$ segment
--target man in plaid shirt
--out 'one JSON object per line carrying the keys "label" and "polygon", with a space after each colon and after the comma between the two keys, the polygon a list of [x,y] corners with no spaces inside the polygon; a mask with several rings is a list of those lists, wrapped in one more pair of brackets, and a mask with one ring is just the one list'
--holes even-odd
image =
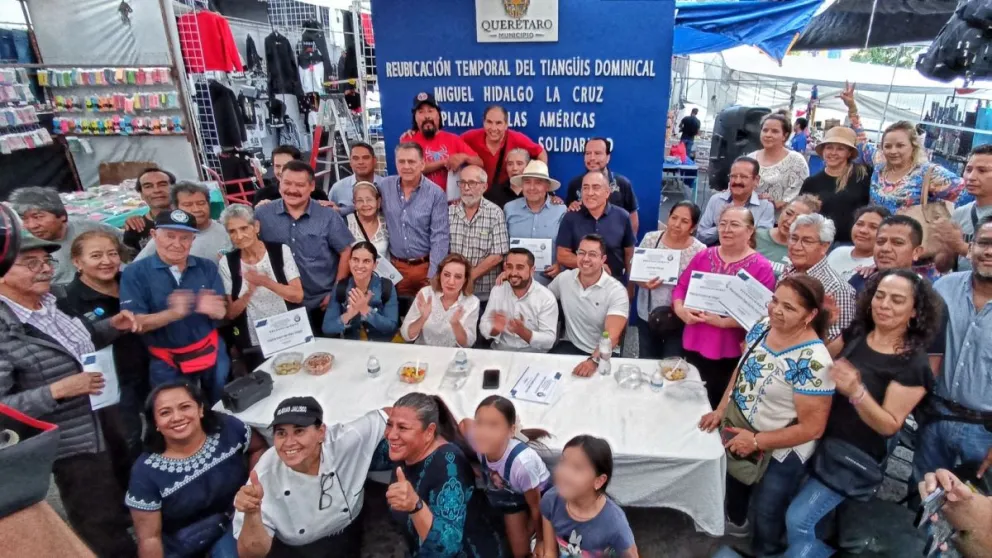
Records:
{"label": "man in plaid shirt", "polygon": [[826,255],[835,237],[836,229],[832,220],[815,213],[797,217],[791,226],[788,244],[788,254],[791,265],[783,272],[781,279],[798,273],[804,273],[820,281],[824,289],[827,298],[832,300],[833,311],[838,313],[828,331],[827,343],[841,335],[851,322],[855,314],[855,303],[856,295],[853,287],[840,276],[827,262]]}
{"label": "man in plaid shirt", "polygon": [[460,171],[458,183],[461,193],[461,198],[458,203],[449,206],[450,240],[450,251],[465,256],[471,263],[473,268],[470,280],[474,282],[474,293],[481,302],[480,315],[484,308],[501,268],[502,259],[509,249],[509,240],[504,213],[497,205],[483,198],[487,185],[487,174],[480,166],[468,165]]}

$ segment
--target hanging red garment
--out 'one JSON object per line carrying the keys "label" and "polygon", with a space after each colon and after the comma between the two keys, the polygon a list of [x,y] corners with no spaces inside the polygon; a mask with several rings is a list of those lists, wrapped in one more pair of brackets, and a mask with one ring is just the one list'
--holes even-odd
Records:
{"label": "hanging red garment", "polygon": [[196,13],[183,14],[177,18],[177,24],[183,58],[188,71],[198,73],[207,71],[240,72],[244,69],[229,23],[220,14],[204,10]]}

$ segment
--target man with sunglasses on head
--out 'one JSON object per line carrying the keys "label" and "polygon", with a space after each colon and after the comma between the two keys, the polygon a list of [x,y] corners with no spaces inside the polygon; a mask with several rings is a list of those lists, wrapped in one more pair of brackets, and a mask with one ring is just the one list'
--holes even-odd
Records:
{"label": "man with sunglasses on head", "polygon": [[351,558],[361,555],[362,525],[360,518],[364,497],[363,487],[378,446],[383,441],[388,409],[372,411],[352,422],[328,426],[324,424],[322,406],[312,397],[291,397],[278,404],[271,426],[273,433],[273,445],[261,458],[250,475],[249,483],[243,486],[235,498],[236,513],[233,522],[233,533],[238,542],[238,554],[243,558]]}

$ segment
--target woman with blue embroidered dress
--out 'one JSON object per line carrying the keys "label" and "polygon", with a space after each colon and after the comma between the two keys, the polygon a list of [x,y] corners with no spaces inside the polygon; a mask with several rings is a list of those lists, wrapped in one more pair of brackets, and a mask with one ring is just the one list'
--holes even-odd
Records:
{"label": "woman with blue embroidered dress", "polygon": [[234,558],[238,556],[236,542],[231,533],[231,520],[235,495],[248,478],[249,470],[265,450],[265,442],[246,425],[232,416],[217,414],[204,406],[202,391],[197,387],[181,380],[157,386],[147,399],[145,414],[148,430],[144,441],[146,450],[133,466],[125,503],[130,508],[137,538],[140,558],[183,558],[187,557]]}
{"label": "woman with blue embroidered dress", "polygon": [[929,162],[915,127],[912,123],[905,121],[896,122],[885,129],[881,138],[881,149],[868,141],[858,113],[853,85],[848,84],[840,95],[842,100],[848,108],[851,126],[858,135],[858,147],[861,154],[861,161],[873,168],[870,189],[871,204],[884,206],[893,213],[921,204],[924,185],[928,185],[928,202],[950,201],[958,206],[974,201],[974,197],[965,191],[962,178],[938,164]]}
{"label": "woman with blue embroidered dress", "polygon": [[392,516],[406,540],[412,558],[482,558],[511,556],[504,541],[489,520],[485,493],[475,488],[475,478],[469,457],[471,450],[459,431],[458,424],[440,397],[411,392],[397,400],[392,409],[386,427],[386,440],[388,444],[388,457],[395,467],[386,495]]}
{"label": "woman with blue embroidered dress", "polygon": [[[818,280],[805,275],[794,275],[780,281],[768,306],[768,317],[752,327],[745,339],[745,353],[718,408],[703,417],[699,428],[711,432],[723,423],[721,431],[728,454],[727,501],[727,535],[746,536],[753,525],[753,548],[756,556],[770,556],[781,552],[785,529],[785,509],[798,489],[806,470],[805,465],[825,427],[835,386],[828,372],[833,360],[822,340],[828,327],[829,315],[824,308],[824,289]],[[743,476],[729,461],[744,459],[756,464],[749,477]]]}

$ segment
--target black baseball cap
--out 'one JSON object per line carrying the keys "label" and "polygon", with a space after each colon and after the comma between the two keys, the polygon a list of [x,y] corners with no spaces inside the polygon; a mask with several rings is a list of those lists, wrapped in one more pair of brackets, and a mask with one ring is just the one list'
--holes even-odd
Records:
{"label": "black baseball cap", "polygon": [[412,112],[416,112],[422,104],[428,104],[440,112],[440,108],[433,94],[428,92],[420,92],[415,97]]}
{"label": "black baseball cap", "polygon": [[323,421],[323,413],[322,408],[315,398],[308,396],[304,397],[293,397],[285,399],[279,403],[273,417],[270,428],[284,424],[306,427],[307,426],[320,425]]}
{"label": "black baseball cap", "polygon": [[178,209],[168,211],[163,211],[158,214],[155,220],[155,227],[159,229],[172,229],[195,233],[199,231],[195,226],[196,220],[193,215],[185,211]]}

